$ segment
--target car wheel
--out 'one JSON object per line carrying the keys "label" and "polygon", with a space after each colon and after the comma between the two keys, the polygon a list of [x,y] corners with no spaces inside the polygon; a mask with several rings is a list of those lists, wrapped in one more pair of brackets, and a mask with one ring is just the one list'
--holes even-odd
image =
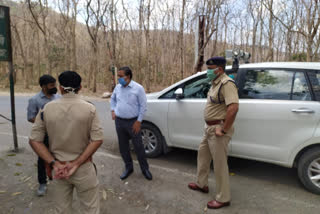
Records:
{"label": "car wheel", "polygon": [[162,136],[159,130],[154,126],[148,123],[143,123],[141,128],[142,140],[144,145],[145,151],[147,157],[152,158],[159,156],[162,153],[163,149]]}
{"label": "car wheel", "polygon": [[307,151],[303,154],[299,160],[298,165],[298,174],[299,178],[302,183],[306,188],[307,189],[313,193],[318,194],[320,195],[320,147],[316,147]]}

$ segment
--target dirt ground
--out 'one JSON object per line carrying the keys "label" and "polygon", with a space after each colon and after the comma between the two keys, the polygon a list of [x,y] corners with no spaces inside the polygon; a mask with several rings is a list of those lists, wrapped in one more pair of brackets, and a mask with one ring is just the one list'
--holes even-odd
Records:
{"label": "dirt ground", "polygon": [[[136,161],[134,166],[135,171],[127,180],[121,181],[119,177],[123,169],[123,163],[119,155],[114,123],[111,119],[109,105],[107,100],[92,98],[100,117],[104,130],[104,143],[94,156],[94,161],[97,165],[100,184],[101,214],[137,214],[141,213],[160,214],[201,214],[205,213],[238,214],[319,214],[320,206],[320,197],[305,190],[297,179],[296,170],[259,162],[240,159],[231,158],[229,163],[232,200],[231,206],[220,210],[206,210],[206,203],[214,198],[215,190],[215,181],[212,171],[209,180],[209,195],[189,190],[186,185],[196,179],[197,157],[196,151],[177,149],[156,159],[148,159],[154,180],[149,181],[144,178]],[[53,214],[54,201],[52,199],[52,185],[48,184],[48,194],[43,197],[36,196],[37,182],[37,170],[36,166],[37,158],[27,142],[31,126],[26,119],[26,107],[30,94],[18,93],[16,99],[16,111],[19,148],[19,153],[13,153],[10,149],[13,143],[10,123],[0,117],[0,214]],[[10,116],[9,94],[0,94],[0,114]],[[79,207],[75,193],[74,208],[74,213],[78,213]]]}
{"label": "dirt ground", "polygon": [[[104,149],[100,149],[95,156],[94,161],[97,165],[100,183],[101,209],[101,213],[112,213],[116,214],[133,213],[197,213],[203,213],[204,209],[204,203],[191,204],[189,198],[195,197],[199,200],[206,201],[206,197],[187,190],[186,183],[191,180],[184,177],[180,177],[179,173],[172,170],[168,170],[155,167],[150,167],[155,179],[151,181],[146,180],[140,172],[139,166],[135,163],[135,173],[123,182],[119,178],[122,168],[122,163],[119,156],[104,151]],[[51,200],[51,187],[49,182],[48,189],[48,195],[39,198],[36,194],[37,187],[36,156],[27,145],[27,139],[20,139],[24,146],[18,154],[8,151],[1,151],[0,156],[0,167],[1,171],[0,182],[0,213],[22,213],[45,214],[53,213],[54,201]],[[77,209],[78,205],[75,192],[74,209],[74,213],[78,213]],[[174,176],[175,172],[179,176]]]}
{"label": "dirt ground", "polygon": [[[195,157],[189,157],[194,160],[191,169],[175,168],[175,163],[171,164],[169,159],[165,164],[160,164],[155,160],[150,160],[150,169],[154,177],[152,181],[146,180],[142,175],[136,160],[134,174],[124,181],[120,181],[119,176],[122,170],[122,159],[117,155],[116,148],[108,147],[116,152],[112,152],[103,148],[99,149],[94,158],[98,170],[100,186],[101,213],[118,214],[146,213],[155,214],[194,214],[211,213],[234,214],[318,214],[320,207],[320,197],[307,192],[300,186],[294,186],[295,182],[284,183],[288,178],[292,178],[293,174],[287,173],[282,174],[282,168],[266,168],[252,177],[246,171],[247,166],[242,167],[242,172],[232,169],[231,183],[233,200],[232,206],[219,210],[207,210],[206,203],[213,199],[215,182],[211,173],[209,183],[210,194],[205,194],[192,191],[187,188],[188,182],[195,180],[196,169],[194,162]],[[49,214],[53,213],[54,200],[52,202],[51,187],[49,182],[47,195],[43,197],[36,196],[37,183],[36,162],[37,158],[28,145],[27,137],[19,136],[20,152],[16,153],[6,150],[0,150],[0,214],[23,214],[27,213],[38,214]],[[73,213],[79,213],[79,204],[74,193]],[[1,136],[1,143],[10,141],[11,136]],[[263,171],[270,171],[270,173],[263,173]],[[185,154],[194,154],[188,152]]]}

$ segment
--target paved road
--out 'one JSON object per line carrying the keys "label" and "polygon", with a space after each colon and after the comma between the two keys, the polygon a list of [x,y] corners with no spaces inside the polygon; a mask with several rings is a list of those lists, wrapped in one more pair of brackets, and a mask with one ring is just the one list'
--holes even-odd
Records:
{"label": "paved road", "polygon": [[[309,193],[302,187],[298,180],[295,170],[269,164],[234,158],[230,158],[230,171],[234,174],[231,179],[233,202],[232,206],[227,209],[211,212],[214,213],[250,213],[254,214],[265,213],[287,213],[320,214],[320,196]],[[204,213],[203,208],[211,196],[201,195],[188,190],[186,186],[188,182],[195,179],[196,167],[196,152],[182,149],[176,149],[171,152],[156,159],[149,160],[155,177],[161,179],[161,183],[156,184],[161,186],[155,188],[151,183],[141,188],[141,191],[149,191],[145,188],[151,188],[154,190],[148,193],[144,192],[143,195],[154,206],[159,208],[154,212],[144,212],[148,213],[187,213]],[[106,161],[116,160],[118,168],[113,167],[113,175],[114,182],[121,186],[117,179],[121,170],[121,163],[118,152],[114,125],[109,114],[109,103],[105,100],[92,100],[96,106],[104,128],[105,143],[103,148],[99,150],[98,156]],[[27,140],[31,126],[26,120],[27,96],[18,96],[16,99],[16,108],[17,126],[19,137],[20,146],[24,148],[28,147]],[[0,117],[0,152],[8,151],[12,145],[11,128],[10,124]],[[0,114],[10,116],[10,105],[8,96],[0,96]],[[161,208],[160,205],[165,206],[167,202],[171,208],[165,212],[160,212]],[[214,182],[213,175],[211,175],[209,188],[214,190]],[[130,214],[130,210],[122,212]],[[108,162],[103,164],[108,166]],[[187,207],[180,207],[179,203],[183,206]],[[153,192],[156,188],[157,192]],[[143,194],[137,190],[139,194]]]}

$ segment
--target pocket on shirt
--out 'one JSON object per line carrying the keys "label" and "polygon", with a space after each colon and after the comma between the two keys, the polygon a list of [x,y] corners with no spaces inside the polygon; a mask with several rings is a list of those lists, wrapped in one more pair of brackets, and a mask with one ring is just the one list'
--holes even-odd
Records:
{"label": "pocket on shirt", "polygon": [[221,97],[221,93],[219,97],[218,98],[218,93],[214,93],[212,96],[208,95],[209,99],[211,102],[211,103],[215,104],[219,104],[224,102],[224,99],[222,95]]}
{"label": "pocket on shirt", "polygon": [[127,104],[132,105],[136,105],[137,101],[137,96],[134,94],[128,94],[127,99]]}

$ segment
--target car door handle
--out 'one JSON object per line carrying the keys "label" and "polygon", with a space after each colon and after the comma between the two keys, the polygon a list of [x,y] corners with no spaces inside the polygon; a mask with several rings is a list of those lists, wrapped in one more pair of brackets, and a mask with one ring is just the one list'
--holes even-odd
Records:
{"label": "car door handle", "polygon": [[315,111],[311,109],[305,108],[301,108],[297,109],[292,109],[292,112],[297,113],[315,113]]}

